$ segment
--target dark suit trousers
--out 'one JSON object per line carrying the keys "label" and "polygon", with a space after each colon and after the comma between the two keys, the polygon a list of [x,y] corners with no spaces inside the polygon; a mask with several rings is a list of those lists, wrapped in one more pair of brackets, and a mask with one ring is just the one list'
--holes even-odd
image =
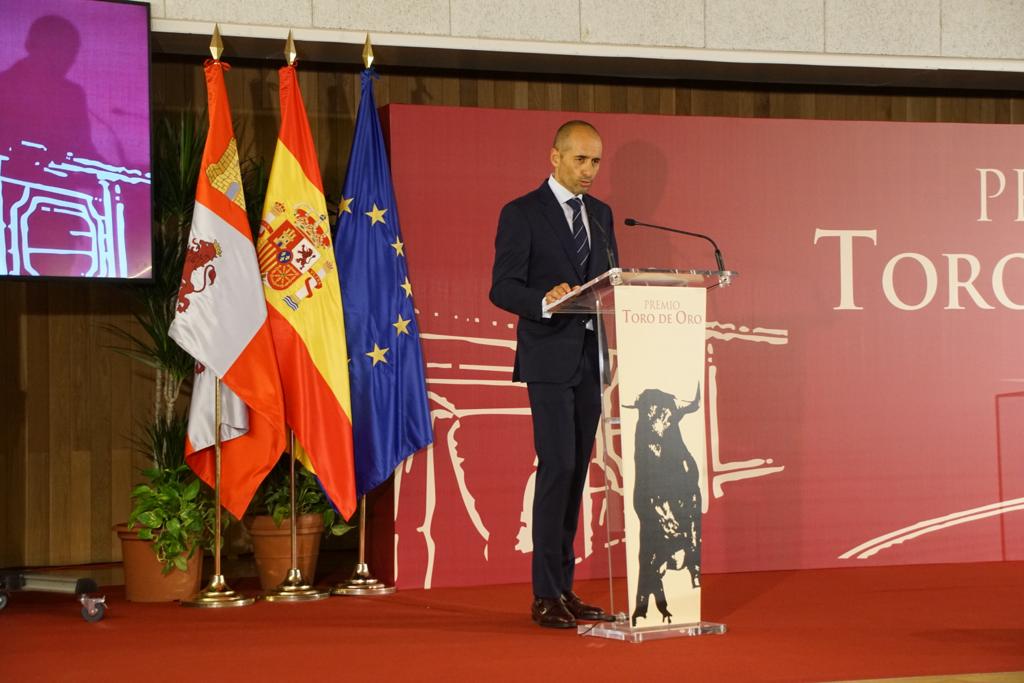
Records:
{"label": "dark suit trousers", "polygon": [[534,597],[555,598],[572,589],[575,564],[574,545],[584,484],[590,460],[601,410],[601,389],[599,378],[597,334],[587,331],[582,357],[576,371],[566,383],[530,382],[528,388],[538,465],[534,493],[532,533],[533,541],[532,578]]}

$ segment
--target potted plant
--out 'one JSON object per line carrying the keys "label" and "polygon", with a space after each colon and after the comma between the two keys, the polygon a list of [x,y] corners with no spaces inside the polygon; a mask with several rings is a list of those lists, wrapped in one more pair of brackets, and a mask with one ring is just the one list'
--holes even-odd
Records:
{"label": "potted plant", "polygon": [[132,490],[133,507],[128,522],[117,527],[122,546],[127,599],[139,602],[157,602],[188,598],[199,591],[201,579],[203,549],[210,548],[214,523],[214,509],[208,492],[184,461],[184,443],[187,421],[183,416],[175,415],[169,423],[154,422],[145,432],[154,466],[141,472],[146,480]]}
{"label": "potted plant", "polygon": [[200,589],[202,549],[211,545],[214,515],[210,494],[183,461],[187,419],[179,402],[182,386],[193,375],[194,361],[169,335],[184,261],[205,137],[193,116],[183,114],[176,122],[163,118],[154,129],[154,191],[153,280],[132,290],[137,302],[134,318],[142,333],[115,327],[109,329],[129,345],[117,350],[154,369],[154,401],[152,422],[144,426],[144,437],[139,443],[152,464],[142,472],[145,481],[132,490],[133,507],[127,525],[118,525],[125,567],[126,593],[129,600],[154,601],[188,598]]}
{"label": "potted plant", "polygon": [[[277,586],[286,578],[291,565],[290,455],[286,453],[263,481],[250,507],[251,514],[246,517],[246,527],[252,540],[254,556],[262,590],[268,590]],[[315,575],[321,537],[325,534],[340,537],[352,528],[337,513],[320,487],[314,475],[302,466],[297,466],[295,488],[297,565],[306,581],[312,583]]]}

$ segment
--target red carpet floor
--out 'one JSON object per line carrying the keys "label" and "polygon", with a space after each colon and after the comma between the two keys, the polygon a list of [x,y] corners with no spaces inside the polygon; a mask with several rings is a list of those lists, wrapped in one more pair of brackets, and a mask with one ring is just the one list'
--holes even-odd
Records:
{"label": "red carpet floor", "polygon": [[[628,644],[538,628],[528,620],[529,586],[523,585],[402,592],[380,598],[333,598],[319,603],[267,604],[228,610],[190,610],[171,604],[148,605],[124,602],[120,588],[109,588],[107,617],[96,625],[83,622],[70,596],[16,592],[0,616],[0,681],[422,681],[588,680],[751,681],[825,681],[905,676],[1024,671],[1024,562],[1000,563],[705,575],[704,617],[728,624],[728,634]],[[607,584],[589,581],[576,587],[585,598],[598,598]],[[253,588],[249,582],[238,581],[235,588]]]}

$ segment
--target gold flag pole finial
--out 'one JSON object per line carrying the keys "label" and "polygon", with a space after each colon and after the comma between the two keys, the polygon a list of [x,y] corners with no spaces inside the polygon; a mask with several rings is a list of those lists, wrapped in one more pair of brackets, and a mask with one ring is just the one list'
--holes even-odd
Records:
{"label": "gold flag pole finial", "polygon": [[371,68],[374,58],[372,47],[369,34],[367,33],[362,55],[364,63],[364,67],[367,69]]}
{"label": "gold flag pole finial", "polygon": [[297,57],[297,53],[291,29],[287,39],[285,49],[285,55],[287,63],[290,66],[294,65]]}
{"label": "gold flag pole finial", "polygon": [[215,61],[219,61],[224,50],[224,47],[219,29],[219,24],[215,24],[209,48],[212,56]]}

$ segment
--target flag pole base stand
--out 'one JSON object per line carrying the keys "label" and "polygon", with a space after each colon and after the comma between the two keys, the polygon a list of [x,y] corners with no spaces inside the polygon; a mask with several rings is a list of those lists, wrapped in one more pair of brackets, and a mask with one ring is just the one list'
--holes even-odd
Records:
{"label": "flag pole base stand", "polygon": [[250,606],[255,602],[254,598],[237,593],[228,586],[223,575],[214,575],[208,587],[189,600],[184,600],[179,603],[182,607],[203,608],[218,608]]}
{"label": "flag pole base stand", "polygon": [[387,586],[372,576],[366,563],[358,563],[351,578],[334,586],[331,590],[331,595],[344,596],[389,595],[395,593],[395,587]]}
{"label": "flag pole base stand", "polygon": [[294,567],[289,570],[287,578],[278,586],[261,596],[262,600],[269,602],[294,602],[323,600],[329,597],[330,593],[325,590],[318,589],[305,582],[299,569]]}

